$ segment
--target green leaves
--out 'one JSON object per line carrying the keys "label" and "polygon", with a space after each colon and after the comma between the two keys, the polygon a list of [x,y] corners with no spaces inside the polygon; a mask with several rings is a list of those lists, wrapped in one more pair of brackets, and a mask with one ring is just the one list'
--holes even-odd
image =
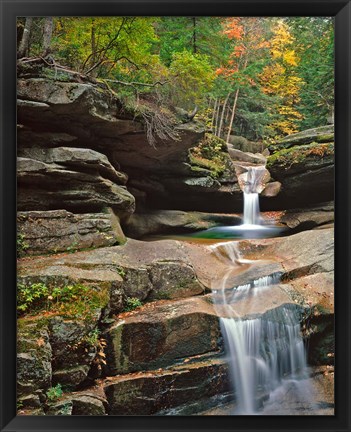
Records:
{"label": "green leaves", "polygon": [[88,319],[93,316],[96,310],[106,306],[108,299],[108,294],[106,289],[99,288],[77,284],[58,286],[49,286],[40,282],[29,284],[18,284],[17,289],[17,309],[20,315],[29,313],[34,314],[44,311],[54,313],[59,313],[65,316],[74,316],[79,318]]}
{"label": "green leaves", "polygon": [[58,399],[63,395],[63,391],[61,386],[62,385],[58,383],[55,387],[52,387],[47,390],[46,395],[49,402],[52,402]]}
{"label": "green leaves", "polygon": [[204,99],[211,89],[215,78],[215,75],[207,56],[202,54],[193,54],[188,51],[182,51],[184,52],[174,54],[170,68],[170,73],[172,77],[172,84],[174,91],[173,95],[175,102],[185,108],[193,108],[195,104],[201,104]]}

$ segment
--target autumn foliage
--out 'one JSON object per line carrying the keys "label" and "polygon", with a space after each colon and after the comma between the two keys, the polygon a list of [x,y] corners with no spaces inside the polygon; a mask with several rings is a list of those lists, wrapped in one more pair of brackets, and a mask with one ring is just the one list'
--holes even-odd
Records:
{"label": "autumn foliage", "polygon": [[45,57],[53,68],[53,77],[57,77],[54,67],[60,65],[94,79],[103,80],[126,104],[139,105],[143,98],[163,107],[177,106],[192,112],[195,105],[199,108],[197,116],[205,121],[214,134],[228,140],[231,134],[243,136],[249,139],[268,141],[300,130],[325,124],[333,109],[333,22],[331,18],[305,17],[277,18],[253,17],[120,17],[35,17],[19,18],[17,22],[18,50],[18,60]]}

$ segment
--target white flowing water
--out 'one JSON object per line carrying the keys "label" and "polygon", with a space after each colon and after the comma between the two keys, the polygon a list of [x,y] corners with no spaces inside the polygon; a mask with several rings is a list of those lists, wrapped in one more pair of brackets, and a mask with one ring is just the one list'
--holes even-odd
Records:
{"label": "white flowing water", "polygon": [[259,194],[257,193],[248,193],[244,192],[244,208],[243,221],[245,226],[252,225],[260,225],[261,221],[259,205]]}
{"label": "white flowing water", "polygon": [[256,225],[260,225],[261,223],[260,211],[259,202],[259,192],[261,192],[264,187],[264,176],[266,175],[266,171],[265,166],[253,166],[247,168],[247,172],[243,189],[244,195],[244,206],[243,221],[245,226]]}
{"label": "white flowing water", "polygon": [[[251,263],[241,258],[236,246],[236,242],[216,244],[211,248],[218,258],[228,266],[228,270],[220,281],[214,281],[212,289],[214,304],[220,319],[220,324],[227,352],[229,356],[229,363],[236,401],[236,410],[234,414],[241,415],[253,415],[264,412],[264,406],[269,407],[270,413],[280,414],[276,408],[287,385],[291,387],[295,393],[299,393],[298,399],[309,399],[311,392],[306,386],[306,380],[308,376],[305,350],[300,328],[298,308],[293,304],[282,305],[275,307],[273,301],[270,309],[260,315],[251,312],[261,303],[264,296],[270,296],[270,291],[280,280],[280,275],[273,275],[257,279],[248,284],[230,288],[230,278],[240,265]],[[240,305],[245,302],[245,315],[240,315]]]}

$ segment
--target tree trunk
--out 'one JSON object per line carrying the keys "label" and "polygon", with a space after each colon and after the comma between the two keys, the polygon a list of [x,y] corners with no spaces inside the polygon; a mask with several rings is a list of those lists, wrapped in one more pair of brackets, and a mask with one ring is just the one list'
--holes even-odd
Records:
{"label": "tree trunk", "polygon": [[230,110],[231,110],[229,106],[228,105],[226,112],[225,118],[225,122],[228,123],[229,116],[230,114]]}
{"label": "tree trunk", "polygon": [[223,125],[223,121],[226,108],[230,94],[230,92],[229,92],[226,97],[224,103],[221,115],[220,124],[219,126],[218,137],[221,137]]}
{"label": "tree trunk", "polygon": [[92,57],[91,57],[93,66],[96,62],[96,45],[95,28],[95,21],[96,20],[92,19],[91,30],[91,47]]}
{"label": "tree trunk", "polygon": [[21,41],[19,46],[18,53],[18,58],[20,58],[24,57],[29,54],[29,43],[31,31],[32,24],[33,22],[33,18],[31,17],[27,17],[25,23],[25,25]]}
{"label": "tree trunk", "polygon": [[215,135],[215,120],[217,105],[218,101],[217,97],[214,101],[213,114],[212,112],[211,129],[212,131]]}
{"label": "tree trunk", "polygon": [[221,102],[219,98],[218,100],[217,111],[216,115],[215,126],[215,135],[218,136],[219,122],[219,117],[221,105]]}
{"label": "tree trunk", "polygon": [[43,57],[47,56],[50,52],[51,41],[52,37],[53,29],[53,17],[46,17],[44,23],[43,44],[42,49],[43,47],[42,54]]}
{"label": "tree trunk", "polygon": [[196,42],[197,44],[196,35],[196,17],[193,17],[193,53],[195,54],[197,53],[197,49]]}
{"label": "tree trunk", "polygon": [[237,103],[239,92],[239,87],[236,91],[233,104],[232,113],[229,125],[226,141],[227,143],[229,142],[229,138],[231,134],[232,127],[235,115],[235,114]]}

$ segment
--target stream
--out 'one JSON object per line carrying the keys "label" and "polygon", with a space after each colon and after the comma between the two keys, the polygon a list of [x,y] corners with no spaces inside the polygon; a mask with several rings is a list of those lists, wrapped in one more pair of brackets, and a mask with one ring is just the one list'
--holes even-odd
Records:
{"label": "stream", "polygon": [[[237,402],[230,412],[232,415],[281,414],[280,400],[288,393],[291,398],[311,410],[316,408],[306,360],[307,356],[300,328],[300,309],[293,304],[282,304],[275,308],[275,296],[272,291],[280,284],[280,274],[269,275],[252,281],[246,285],[235,286],[227,285],[231,275],[243,264],[253,264],[255,261],[244,260],[237,248],[237,243],[233,241],[209,246],[218,259],[225,262],[228,270],[221,279],[212,281],[212,298],[218,315],[227,353],[233,390]],[[259,204],[259,193],[265,167],[248,167],[243,189],[244,195],[244,205],[243,224],[239,227],[242,231],[256,234],[266,230],[276,232],[273,227],[269,228],[262,225]],[[257,313],[264,299],[273,298],[271,307],[267,313]],[[294,408],[286,408],[284,414],[294,414]],[[244,308],[245,314],[239,314]]]}

